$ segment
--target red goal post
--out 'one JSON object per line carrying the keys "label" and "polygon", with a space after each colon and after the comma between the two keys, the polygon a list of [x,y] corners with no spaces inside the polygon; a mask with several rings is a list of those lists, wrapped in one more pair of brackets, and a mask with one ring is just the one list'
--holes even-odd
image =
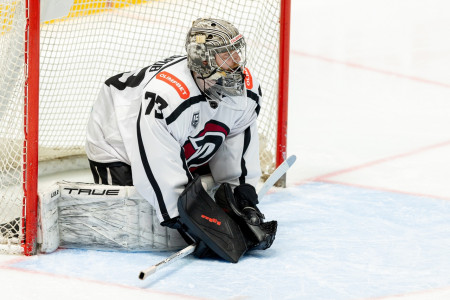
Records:
{"label": "red goal post", "polygon": [[[41,21],[39,0],[6,0],[5,4],[0,4],[0,63],[7,68],[0,76],[0,148],[0,225],[0,253],[23,253],[29,255],[36,254],[38,185],[38,165],[56,159],[84,155],[84,134],[90,107],[95,99],[102,82],[112,75],[146,66],[159,59],[176,54],[184,55],[184,36],[192,21],[198,17],[207,16],[226,19],[236,25],[246,38],[249,50],[247,55],[252,72],[261,82],[264,100],[259,119],[261,157],[263,173],[267,176],[286,158],[288,81],[289,65],[290,0],[225,1],[207,0],[188,1],[116,0],[67,0],[74,2],[68,15],[52,21]],[[12,220],[11,226],[3,226]],[[19,228],[18,233],[10,228]]]}

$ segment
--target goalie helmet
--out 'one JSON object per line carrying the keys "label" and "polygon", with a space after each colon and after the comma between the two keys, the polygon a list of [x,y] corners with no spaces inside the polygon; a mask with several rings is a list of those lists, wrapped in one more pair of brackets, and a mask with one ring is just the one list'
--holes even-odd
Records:
{"label": "goalie helmet", "polygon": [[189,69],[199,74],[204,82],[204,91],[207,96],[215,100],[224,101],[226,96],[239,96],[243,95],[244,87],[244,69],[246,62],[245,51],[246,53],[246,44],[243,35],[239,33],[236,27],[226,21],[217,19],[201,18],[194,21],[187,35],[185,47],[187,52],[187,61]]}

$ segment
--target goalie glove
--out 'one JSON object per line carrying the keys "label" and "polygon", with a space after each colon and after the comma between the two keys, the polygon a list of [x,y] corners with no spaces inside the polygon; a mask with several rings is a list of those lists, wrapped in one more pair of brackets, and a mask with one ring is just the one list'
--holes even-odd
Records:
{"label": "goalie glove", "polygon": [[259,202],[258,200],[258,196],[255,189],[252,185],[248,184],[244,184],[237,186],[234,190],[234,197],[236,201],[237,207],[242,213],[246,222],[252,225],[259,226],[265,218],[265,217],[256,206]]}
{"label": "goalie glove", "polygon": [[258,198],[254,187],[248,184],[244,184],[236,187],[233,194],[230,184],[225,183],[220,186],[215,195],[216,202],[239,226],[246,240],[247,246],[250,250],[255,249],[259,249],[264,250],[270,247],[274,241],[277,229],[277,221],[264,222],[265,217],[256,206],[258,203]]}

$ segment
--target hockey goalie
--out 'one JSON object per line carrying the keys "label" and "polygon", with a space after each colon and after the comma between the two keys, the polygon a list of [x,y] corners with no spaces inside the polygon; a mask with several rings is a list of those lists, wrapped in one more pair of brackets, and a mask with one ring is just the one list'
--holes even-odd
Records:
{"label": "hockey goalie", "polygon": [[[203,18],[194,21],[187,35],[185,45],[187,56],[173,56],[137,71],[121,73],[106,80],[94,105],[88,125],[86,150],[94,180],[98,185],[79,185],[67,183],[43,196],[42,219],[51,220],[53,212],[58,221],[42,222],[42,232],[59,231],[60,237],[46,240],[61,241],[64,246],[137,250],[181,248],[194,242],[198,245],[194,254],[199,257],[217,256],[231,262],[237,262],[244,253],[251,249],[267,249],[272,245],[276,232],[276,221],[267,222],[257,206],[258,199],[255,187],[261,174],[260,169],[257,118],[262,100],[261,85],[246,66],[246,44],[243,35],[229,22],[217,19]],[[211,184],[202,184],[201,179],[209,176]],[[53,249],[56,245],[47,245],[43,242],[44,249]]]}

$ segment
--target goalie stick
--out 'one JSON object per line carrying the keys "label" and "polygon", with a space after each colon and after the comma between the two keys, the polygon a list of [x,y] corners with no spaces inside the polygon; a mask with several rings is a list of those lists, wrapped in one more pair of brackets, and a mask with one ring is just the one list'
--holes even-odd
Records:
{"label": "goalie stick", "polygon": [[195,248],[198,245],[195,243],[188,246],[167,258],[160,262],[143,271],[141,271],[139,275],[139,279],[143,280],[150,275],[154,273],[160,268],[168,265],[179,259],[180,259],[194,252]]}
{"label": "goalie stick", "polygon": [[[156,264],[140,272],[139,279],[143,280],[160,269],[180,259],[193,253],[197,245],[196,243],[195,243],[188,246],[167,258]],[[283,176],[296,161],[296,156],[292,155],[283,162],[270,176],[265,182],[261,188],[258,193],[258,199],[261,200],[266,194],[271,187]]]}
{"label": "goalie stick", "polygon": [[258,193],[258,199],[262,199],[268,191],[289,169],[295,162],[296,160],[296,155],[292,155],[286,159],[269,177],[261,188]]}

